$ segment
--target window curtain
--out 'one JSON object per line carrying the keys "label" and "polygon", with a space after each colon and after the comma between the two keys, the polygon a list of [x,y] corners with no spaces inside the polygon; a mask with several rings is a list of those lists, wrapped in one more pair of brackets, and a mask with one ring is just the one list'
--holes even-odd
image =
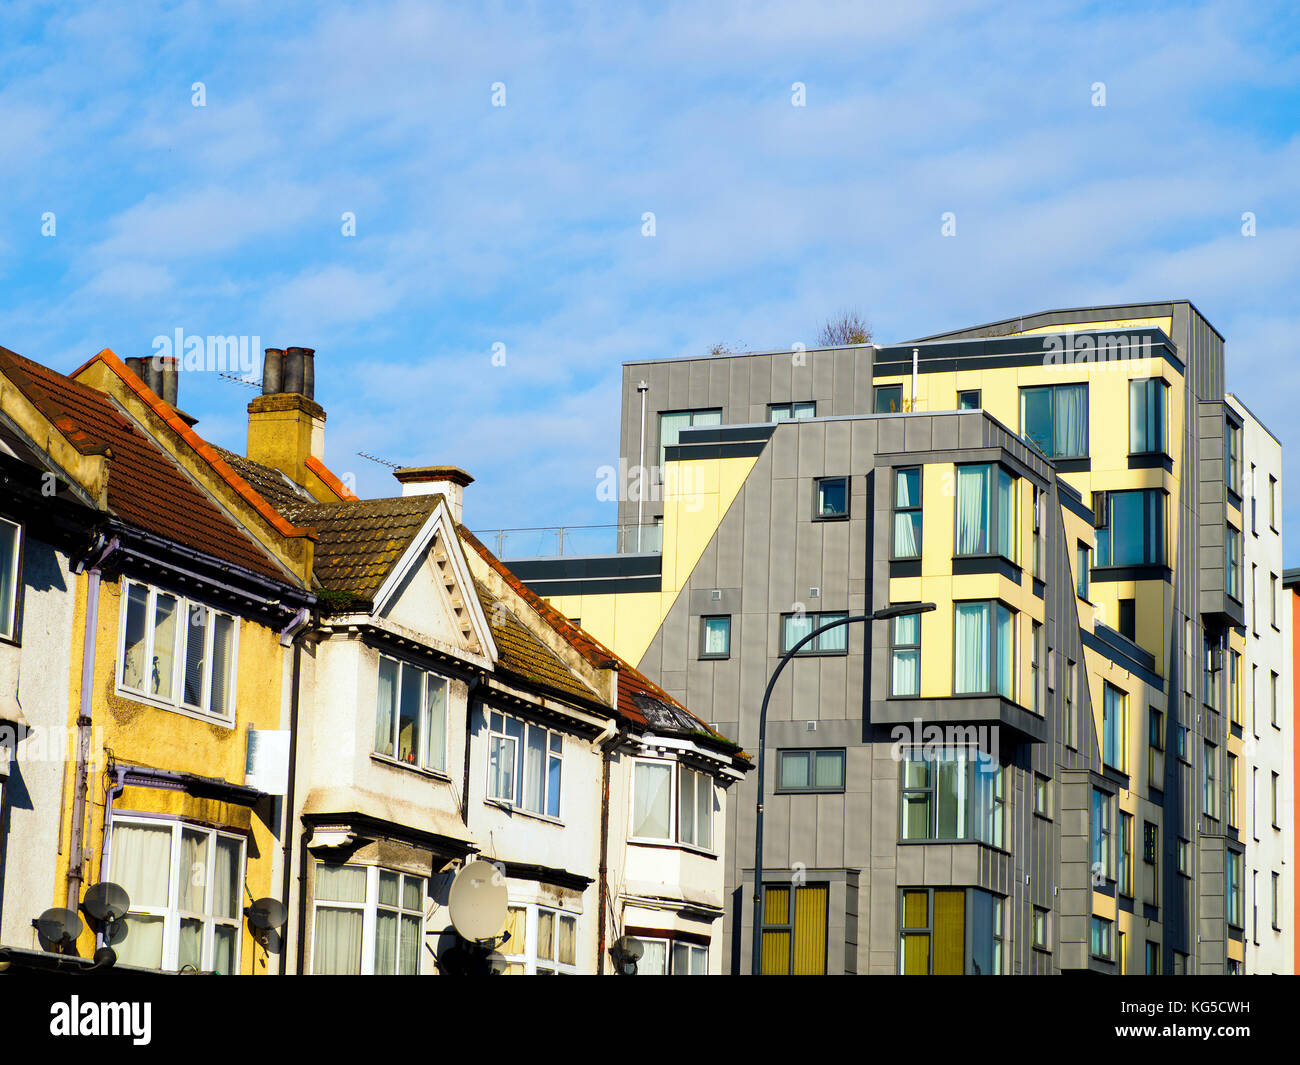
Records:
{"label": "window curtain", "polygon": [[998,488],[997,505],[998,509],[997,532],[998,541],[997,548],[999,554],[1011,561],[1016,561],[1016,508],[1015,479],[1007,471],[998,468]]}
{"label": "window curtain", "polygon": [[396,973],[396,968],[398,945],[398,914],[394,911],[379,908],[376,913],[375,958],[374,972],[379,975],[392,975]]}
{"label": "window curtain", "polygon": [[[820,651],[834,652],[846,650],[848,626],[840,626],[820,635],[814,644]],[[846,618],[848,614],[842,613],[825,613],[817,616],[816,628],[834,621]]]}
{"label": "window curtain", "polygon": [[550,751],[547,764],[547,798],[546,813],[551,816],[560,817],[560,800],[562,769],[562,737],[553,734],[550,739]]}
{"label": "window curtain", "polygon": [[996,608],[997,616],[997,642],[996,651],[997,673],[997,691],[1006,698],[1013,699],[1015,686],[1014,679],[1014,655],[1013,620],[1011,612],[999,604]]}
{"label": "window curtain", "polygon": [[811,754],[807,752],[787,752],[782,754],[780,762],[780,772],[779,787],[784,788],[807,788],[811,782],[810,765]]}
{"label": "window curtain", "polygon": [[913,469],[896,473],[896,506],[901,511],[895,514],[895,532],[894,553],[897,558],[917,557],[920,553],[919,534],[920,530],[921,514],[915,511],[902,512],[902,508],[911,508],[919,505],[919,473]]}
{"label": "window curtain", "polygon": [[704,774],[697,774],[695,819],[696,825],[696,845],[706,849],[712,847],[711,829],[713,806],[713,791],[711,778]]}
{"label": "window curtain", "polygon": [[155,606],[153,658],[149,689],[153,694],[169,700],[172,696],[174,677],[174,657],[178,618],[180,614],[178,601],[171,595],[157,594]]}
{"label": "window curtain", "polygon": [[679,840],[692,845],[697,843],[695,828],[696,805],[695,798],[697,780],[695,772],[682,768],[679,772]]}
{"label": "window curtain", "polygon": [[390,659],[380,657],[378,673],[378,690],[374,748],[377,753],[391,757],[393,753],[393,735],[396,710],[396,702],[398,671],[397,663]]}
{"label": "window curtain", "polygon": [[8,637],[13,635],[15,625],[14,610],[16,599],[16,583],[15,579],[18,550],[18,526],[0,519],[0,635]]}
{"label": "window curtain", "polygon": [[633,835],[640,838],[669,839],[672,766],[641,762],[635,765],[634,782]]}
{"label": "window curtain", "polygon": [[527,731],[527,743],[525,753],[525,768],[524,772],[525,792],[524,805],[526,809],[540,813],[545,812],[544,795],[546,784],[546,766],[547,734],[545,730],[529,724]]}
{"label": "window curtain", "polygon": [[401,668],[401,680],[398,728],[398,760],[410,764],[417,764],[420,740],[422,690],[422,672],[404,663]]}
{"label": "window curtain", "polygon": [[[172,830],[170,825],[154,826],[114,824],[111,837],[112,859],[112,879],[127,891],[133,906],[155,908],[168,907]],[[120,963],[151,968],[161,968],[164,921],[162,916],[133,913],[127,917],[127,936],[116,947]]]}
{"label": "window curtain", "polygon": [[448,685],[445,680],[432,676],[427,676],[426,712],[427,730],[427,749],[425,755],[425,764],[430,768],[441,770],[445,769],[445,739]]}
{"label": "window curtain", "polygon": [[720,655],[727,654],[729,650],[729,622],[723,619],[708,619],[705,623],[705,653],[711,655]]}
{"label": "window curtain", "polygon": [[[814,630],[814,617],[810,615],[790,615],[783,619],[784,629],[783,652],[791,649],[802,639]],[[806,650],[809,645],[805,645]]]}
{"label": "window curtain", "polygon": [[1001,810],[997,801],[1000,770],[998,763],[979,752],[973,752],[970,761],[973,778],[973,835],[981,841],[994,846],[1001,846]]}
{"label": "window curtain", "polygon": [[965,890],[935,890],[934,895],[934,958],[933,975],[960,975],[964,973],[965,935]]}
{"label": "window curtain", "polygon": [[957,551],[959,555],[983,554],[988,552],[990,487],[989,483],[990,467],[986,466],[958,467],[957,490]]}
{"label": "window curtain", "polygon": [[192,707],[203,708],[204,671],[207,658],[206,640],[207,636],[209,611],[205,608],[195,608],[189,611],[188,624],[184,625],[185,635],[185,656],[183,701]]}
{"label": "window curtain", "polygon": [[894,642],[896,646],[892,653],[891,672],[892,694],[902,696],[914,696],[919,694],[919,615],[903,615],[894,619]]}
{"label": "window curtain", "polygon": [[643,954],[637,964],[637,975],[667,975],[667,941],[655,940],[640,940],[643,947]]}
{"label": "window curtain", "polygon": [[954,694],[984,693],[989,691],[989,648],[988,643],[989,623],[987,603],[957,603],[955,607],[955,629]]}
{"label": "window curtain", "polygon": [[843,788],[845,779],[844,754],[837,752],[822,752],[817,754],[815,761],[815,783],[817,787],[834,788]]}
{"label": "window curtain", "polygon": [[1088,394],[1086,385],[1059,386],[1055,389],[1054,432],[1054,457],[1082,457],[1088,454]]}
{"label": "window curtain", "polygon": [[1165,448],[1164,412],[1165,400],[1165,386],[1158,378],[1130,382],[1130,453],[1137,454],[1162,452]]}
{"label": "window curtain", "polygon": [[208,833],[184,829],[181,834],[180,860],[178,864],[179,877],[178,890],[178,907],[181,912],[205,913],[206,884],[211,871],[208,862]]}
{"label": "window curtain", "polygon": [[937,821],[935,838],[945,840],[967,839],[967,767],[964,753],[958,751],[954,757],[951,752],[936,762]]}
{"label": "window curtain", "polygon": [[317,906],[313,943],[314,972],[320,974],[349,975],[359,975],[361,971],[362,932],[364,920],[362,910],[336,909],[323,906]]}
{"label": "window curtain", "polygon": [[213,620],[213,652],[210,705],[210,712],[224,716],[230,716],[233,704],[234,693],[230,690],[230,679],[232,662],[234,653],[234,620],[225,615],[215,614]]}
{"label": "window curtain", "polygon": [[144,659],[146,651],[146,626],[148,591],[140,585],[132,583],[129,587],[124,640],[122,682],[124,686],[139,691],[144,691]]}
{"label": "window curtain", "polygon": [[797,888],[795,900],[794,945],[792,975],[824,975],[826,967],[828,890],[825,886]]}

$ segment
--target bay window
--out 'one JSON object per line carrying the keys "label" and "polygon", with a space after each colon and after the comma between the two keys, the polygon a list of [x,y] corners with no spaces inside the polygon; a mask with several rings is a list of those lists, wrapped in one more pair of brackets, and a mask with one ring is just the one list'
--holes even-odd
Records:
{"label": "bay window", "polygon": [[1107,879],[1111,880],[1115,878],[1113,839],[1113,807],[1114,797],[1096,787],[1092,791],[1091,829],[1093,885],[1098,886]]}
{"label": "bay window", "polygon": [[903,888],[899,901],[899,972],[903,975],[1000,975],[1003,971],[1003,899],[983,890],[955,888]]}
{"label": "bay window", "polygon": [[1241,494],[1240,457],[1240,448],[1241,428],[1225,418],[1224,447],[1224,474],[1226,486],[1239,497]]}
{"label": "bay window", "polygon": [[978,601],[954,603],[955,637],[953,691],[954,695],[973,694],[999,694],[1008,699],[1014,699],[1014,679],[1015,657],[1013,612],[999,601]]}
{"label": "bay window", "polygon": [[1088,409],[1088,385],[1084,383],[1024,388],[1020,390],[1021,410],[1020,433],[1050,459],[1086,458],[1089,450]]}
{"label": "bay window", "polygon": [[559,819],[560,811],[563,758],[563,737],[561,733],[492,709],[488,714],[489,738],[488,797],[517,808]]}
{"label": "bay window", "polygon": [[421,969],[426,881],[421,877],[368,865],[342,865],[320,862],[316,864],[313,907],[312,972],[318,974],[351,975],[416,975]]}
{"label": "bay window", "polygon": [[677,842],[704,850],[712,850],[712,821],[714,801],[713,778],[707,773],[694,770],[677,762],[647,759],[634,761],[631,837],[639,840]]}
{"label": "bay window", "polygon": [[708,975],[708,946],[686,941],[678,938],[650,938],[638,935],[636,939],[641,944],[643,952],[636,969],[637,975]]}
{"label": "bay window", "polygon": [[1231,525],[1225,526],[1224,564],[1225,592],[1234,599],[1241,601],[1240,577],[1239,572],[1241,555],[1240,540],[1240,532]]}
{"label": "bay window", "polygon": [[934,748],[918,746],[905,750],[902,768],[901,823],[900,839],[905,840],[956,841],[974,840],[996,847],[1003,846],[1004,799],[1002,767],[995,758],[975,748]]}
{"label": "bay window", "polygon": [[894,471],[895,490],[894,507],[893,556],[897,559],[920,558],[922,543],[922,517],[920,492],[921,474],[920,466]]}
{"label": "bay window", "polygon": [[1244,927],[1242,900],[1243,854],[1228,849],[1226,865],[1226,884],[1225,888],[1227,909],[1227,921],[1229,925],[1239,928]]}
{"label": "bay window", "polygon": [[961,556],[997,554],[1012,562],[1016,561],[1016,478],[1002,467],[994,464],[957,466],[956,541],[956,555]]}
{"label": "bay window", "polygon": [[21,528],[18,524],[0,517],[0,638],[13,639],[17,629],[17,617]]}
{"label": "bay window", "polygon": [[1168,386],[1165,380],[1158,378],[1129,381],[1129,453],[1135,455],[1167,453],[1166,432],[1166,406]]}
{"label": "bay window", "polygon": [[170,709],[230,722],[234,718],[238,629],[235,617],[196,602],[132,580],[125,580],[120,627],[118,687],[125,694],[143,696]]}
{"label": "bay window", "polygon": [[1104,501],[1098,505],[1105,512],[1097,515],[1096,562],[1097,566],[1129,566],[1163,564],[1166,558],[1165,541],[1165,521],[1166,499],[1164,491],[1158,488],[1129,491],[1113,491],[1102,494]]}
{"label": "bay window", "polygon": [[131,908],[125,920],[127,935],[115,945],[119,963],[153,969],[207,971],[230,975],[239,973],[246,844],[242,837],[178,821],[117,816],[112,819],[109,847],[112,881],[127,890]]}
{"label": "bay window", "polygon": [[512,903],[509,907],[505,932],[509,934],[499,948],[507,960],[505,975],[572,975],[578,973],[577,958],[578,915],[539,904]]}
{"label": "bay window", "polygon": [[375,753],[407,765],[441,772],[446,770],[446,732],[449,685],[446,679],[405,662],[381,654],[378,666],[378,689],[374,749]]}

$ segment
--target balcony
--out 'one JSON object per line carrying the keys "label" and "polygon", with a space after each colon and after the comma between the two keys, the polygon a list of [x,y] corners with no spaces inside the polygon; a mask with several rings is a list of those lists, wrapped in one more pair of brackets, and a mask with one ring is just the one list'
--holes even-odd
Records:
{"label": "balcony", "polygon": [[633,524],[582,525],[475,530],[473,534],[503,560],[620,554],[658,554],[662,552],[662,525],[658,523]]}

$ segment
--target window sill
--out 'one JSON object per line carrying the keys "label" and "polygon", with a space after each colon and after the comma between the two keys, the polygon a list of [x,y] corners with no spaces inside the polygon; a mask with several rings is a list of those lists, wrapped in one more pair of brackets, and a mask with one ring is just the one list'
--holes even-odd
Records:
{"label": "window sill", "polygon": [[780,795],[841,795],[845,794],[845,787],[839,787],[837,788],[780,788],[774,789],[773,794]]}
{"label": "window sill", "polygon": [[812,519],[817,522],[825,522],[844,521],[849,520],[851,514],[845,513],[846,514],[823,515],[815,514]]}
{"label": "window sill", "polygon": [[698,661],[725,661],[729,660],[731,656],[728,652],[727,654],[702,654],[698,656]]}
{"label": "window sill", "polygon": [[484,804],[496,807],[512,815],[518,815],[563,828],[564,823],[559,818],[529,810],[515,805],[506,800],[493,798],[484,798]]}
{"label": "window sill", "polygon": [[371,760],[382,765],[411,772],[446,783],[451,783],[451,776],[444,771],[424,767],[417,764],[405,762],[378,752],[370,752]]}
{"label": "window sill", "polygon": [[196,720],[233,730],[235,726],[234,717],[225,718],[167,702],[137,691],[119,686],[115,688],[114,694],[121,698],[139,703],[152,708],[160,709]]}
{"label": "window sill", "polygon": [[1014,561],[1000,554],[989,553],[958,555],[952,556],[951,571],[954,576],[961,575],[999,573],[1016,584],[1020,584],[1023,574],[1021,567]]}
{"label": "window sill", "polygon": [[1173,458],[1163,451],[1135,453],[1130,452],[1127,457],[1129,470],[1142,469],[1161,468],[1168,472],[1172,472]]}
{"label": "window sill", "polygon": [[710,859],[716,860],[718,856],[716,852],[685,843],[673,841],[628,837],[627,844],[656,849],[677,850]]}

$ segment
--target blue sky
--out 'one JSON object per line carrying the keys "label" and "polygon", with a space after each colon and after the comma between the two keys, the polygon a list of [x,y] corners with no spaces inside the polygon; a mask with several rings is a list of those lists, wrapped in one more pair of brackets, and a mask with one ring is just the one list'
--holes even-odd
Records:
{"label": "blue sky", "polygon": [[[107,345],[120,355],[149,354],[158,334],[259,335],[263,345],[317,348],[317,395],[327,410],[326,460],[367,495],[394,492],[392,477],[359,450],[402,464],[457,463],[475,475],[465,514],[472,528],[613,522],[613,506],[596,500],[596,468],[617,459],[617,400],[623,360],[701,353],[717,342],[757,350],[811,342],[829,312],[857,307],[883,343],[1052,307],[1191,298],[1228,339],[1228,385],[1289,445],[1300,391],[1300,137],[1300,19],[1284,3],[1161,5],[936,3],[426,4],[135,3],[123,6],[17,3],[0,6],[0,344],[66,371]],[[209,440],[242,449],[248,388],[198,373],[183,375],[180,399]],[[1285,522],[1300,521],[1300,486],[1286,483]],[[957,236],[939,235],[944,211],[957,214]],[[793,82],[806,85],[806,107],[791,106]],[[656,236],[641,236],[643,212],[655,212]],[[341,234],[343,212],[356,214],[356,237]],[[1256,215],[1256,236],[1241,235],[1246,211]],[[491,106],[496,82],[505,84],[506,107]],[[192,106],[193,83],[204,83],[205,107]],[[492,365],[493,344],[505,344],[505,366]],[[1091,105],[1100,80],[1107,106]],[[1300,564],[1291,536],[1286,563]]]}

